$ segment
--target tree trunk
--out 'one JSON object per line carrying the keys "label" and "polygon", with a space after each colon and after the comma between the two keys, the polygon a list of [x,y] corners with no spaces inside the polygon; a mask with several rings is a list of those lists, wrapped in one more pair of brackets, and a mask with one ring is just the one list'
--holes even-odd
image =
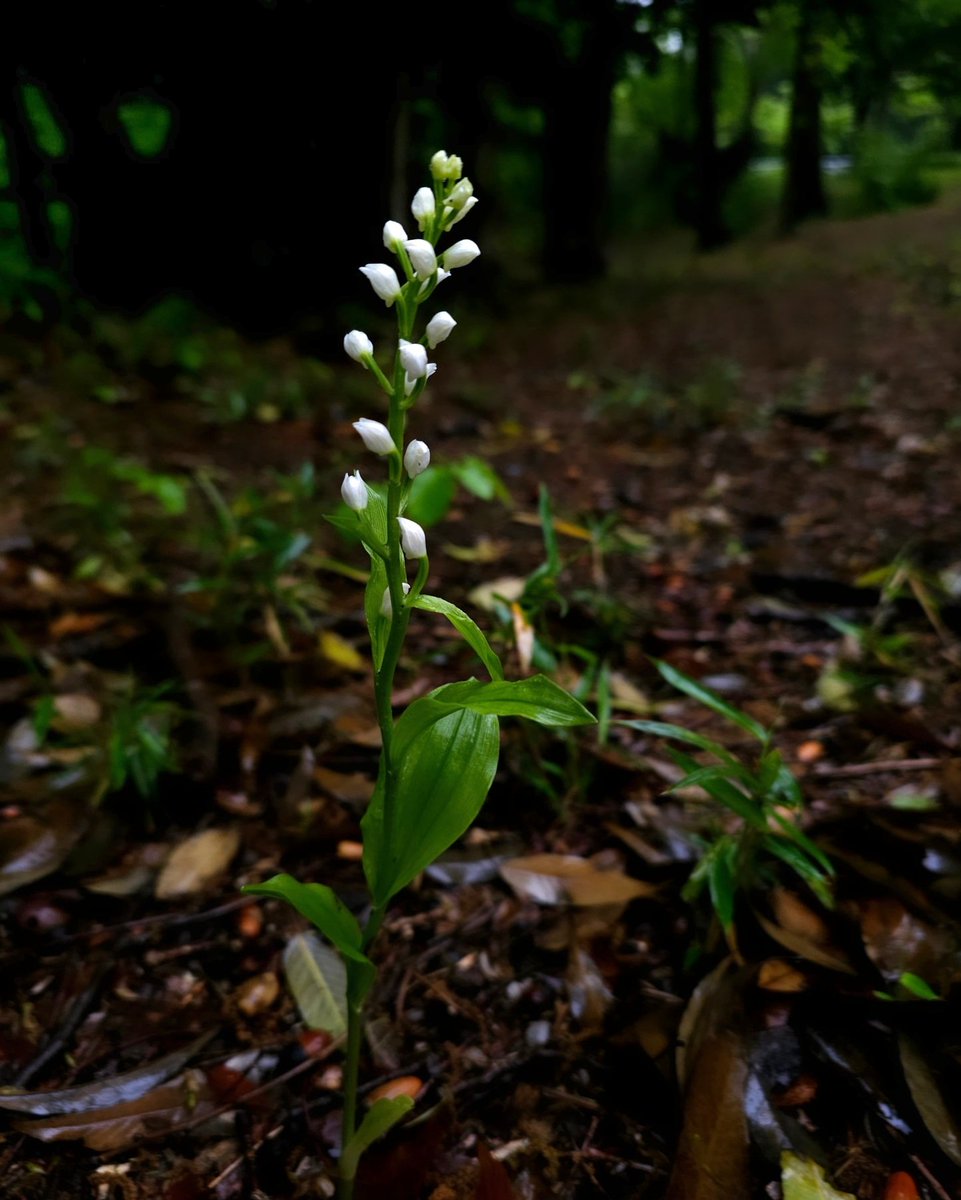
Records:
{"label": "tree trunk", "polygon": [[788,233],[806,218],[826,215],[827,205],[821,171],[822,140],[821,135],[821,74],[820,51],[815,31],[811,0],[801,4],[793,77],[793,88],[786,153],[786,175],[782,206],[781,228]]}
{"label": "tree trunk", "polygon": [[723,244],[729,236],[721,214],[722,189],[720,176],[716,129],[716,45],[714,20],[711,11],[711,0],[697,0],[694,10],[695,38],[695,225],[698,249],[709,250]]}

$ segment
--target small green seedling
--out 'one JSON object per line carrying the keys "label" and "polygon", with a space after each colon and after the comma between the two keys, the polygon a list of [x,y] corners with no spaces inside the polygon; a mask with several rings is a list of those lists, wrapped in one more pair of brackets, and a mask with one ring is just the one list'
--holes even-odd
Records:
{"label": "small green seedling", "polygon": [[750,762],[743,761],[713,739],[676,725],[650,720],[630,720],[619,724],[702,751],[710,760],[701,763],[684,750],[670,747],[668,753],[686,774],[669,789],[675,791],[698,786],[742,822],[736,831],[723,833],[707,844],[684,889],[685,900],[694,901],[706,887],[715,912],[730,943],[735,944],[735,916],[737,895],[774,881],[774,864],[779,861],[796,874],[826,907],[833,907],[832,880],[835,870],[826,855],[799,827],[798,821],[804,802],[799,784],[771,742],[771,734],[759,722],[667,663],[656,659],[653,663],[665,681],[727,720],[758,742],[758,755]]}
{"label": "small green seedling", "polygon": [[[398,340],[389,350],[387,372],[378,364],[370,337],[356,329],[343,339],[346,353],[368,371],[386,397],[386,422],[364,417],[353,424],[367,449],[386,463],[386,491],[369,486],[358,471],[345,475],[340,492],[348,511],[330,519],[349,534],[359,535],[371,562],[364,607],[371,643],[376,706],[383,745],[375,791],[362,823],[364,868],[370,904],[360,920],[328,886],[281,875],[247,890],[287,900],[339,950],[346,968],[347,1028],[340,1180],[340,1200],[352,1200],[359,1156],[410,1109],[410,1098],[378,1099],[358,1125],[358,1083],[364,1007],[378,974],[369,954],[392,899],[466,831],[481,809],[496,772],[500,748],[499,717],[519,716],[546,726],[569,727],[594,721],[585,707],[543,675],[508,682],[498,657],[471,616],[447,600],[424,592],[429,572],[425,529],[407,514],[414,483],[430,466],[430,449],[420,438],[405,443],[407,418],[436,368],[428,358],[458,324],[447,311],[436,312],[421,331],[417,312],[452,272],[467,265],[481,253],[475,242],[463,238],[438,254],[437,243],[478,203],[458,157],[440,151],[431,160],[432,186],[419,188],[410,207],[421,235],[410,239],[397,220],[385,223],[383,245],[396,256],[405,282],[388,263],[370,263],[360,268],[381,300],[396,311]],[[476,654],[491,679],[486,683],[473,678],[438,688],[414,702],[395,721],[392,704],[394,679],[411,613],[414,608],[443,616]]]}

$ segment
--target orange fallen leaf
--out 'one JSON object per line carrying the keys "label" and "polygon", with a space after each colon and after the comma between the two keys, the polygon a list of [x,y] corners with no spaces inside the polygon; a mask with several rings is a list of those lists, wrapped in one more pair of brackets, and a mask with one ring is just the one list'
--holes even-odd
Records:
{"label": "orange fallen leaf", "polygon": [[423,1089],[424,1085],[420,1078],[412,1075],[408,1076],[402,1076],[389,1081],[373,1089],[366,1098],[368,1104],[372,1105],[380,1099],[393,1099],[405,1096],[416,1099]]}

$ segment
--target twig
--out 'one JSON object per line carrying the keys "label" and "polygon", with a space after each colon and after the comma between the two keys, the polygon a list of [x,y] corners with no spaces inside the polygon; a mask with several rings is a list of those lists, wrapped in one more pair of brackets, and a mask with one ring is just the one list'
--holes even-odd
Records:
{"label": "twig", "polygon": [[107,964],[99,967],[93,979],[75,1001],[57,1033],[34,1059],[21,1070],[14,1080],[14,1086],[22,1088],[49,1062],[65,1048],[67,1042],[81,1022],[99,992],[100,987],[107,970]]}
{"label": "twig", "polygon": [[846,764],[838,766],[815,767],[813,774],[820,778],[832,778],[855,777],[881,773],[908,772],[937,769],[943,762],[938,758],[918,758],[902,760],[880,760],[869,763]]}

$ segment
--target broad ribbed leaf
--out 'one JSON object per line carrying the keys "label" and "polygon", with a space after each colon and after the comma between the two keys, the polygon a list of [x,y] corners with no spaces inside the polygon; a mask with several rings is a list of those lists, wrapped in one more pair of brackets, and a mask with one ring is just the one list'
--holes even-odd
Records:
{"label": "broad ribbed leaf", "polygon": [[481,660],[494,680],[503,680],[503,668],[499,658],[490,646],[484,634],[470,616],[458,607],[439,597],[428,595],[421,595],[413,603],[413,607],[445,616]]}
{"label": "broad ribbed leaf", "polygon": [[495,774],[499,752],[499,728],[496,716],[460,709],[442,714],[399,745],[398,734],[407,716],[424,701],[416,701],[399,720],[392,748],[397,763],[395,807],[392,831],[385,830],[383,782],[379,782],[362,823],[364,838],[364,865],[375,903],[380,907],[456,841],[472,823],[483,804]]}
{"label": "broad ribbed leaf", "polygon": [[287,874],[280,874],[260,884],[246,886],[243,890],[247,893],[285,900],[320,931],[346,956],[359,963],[370,963],[361,951],[362,935],[359,923],[350,911],[328,886],[315,883],[303,884]]}

